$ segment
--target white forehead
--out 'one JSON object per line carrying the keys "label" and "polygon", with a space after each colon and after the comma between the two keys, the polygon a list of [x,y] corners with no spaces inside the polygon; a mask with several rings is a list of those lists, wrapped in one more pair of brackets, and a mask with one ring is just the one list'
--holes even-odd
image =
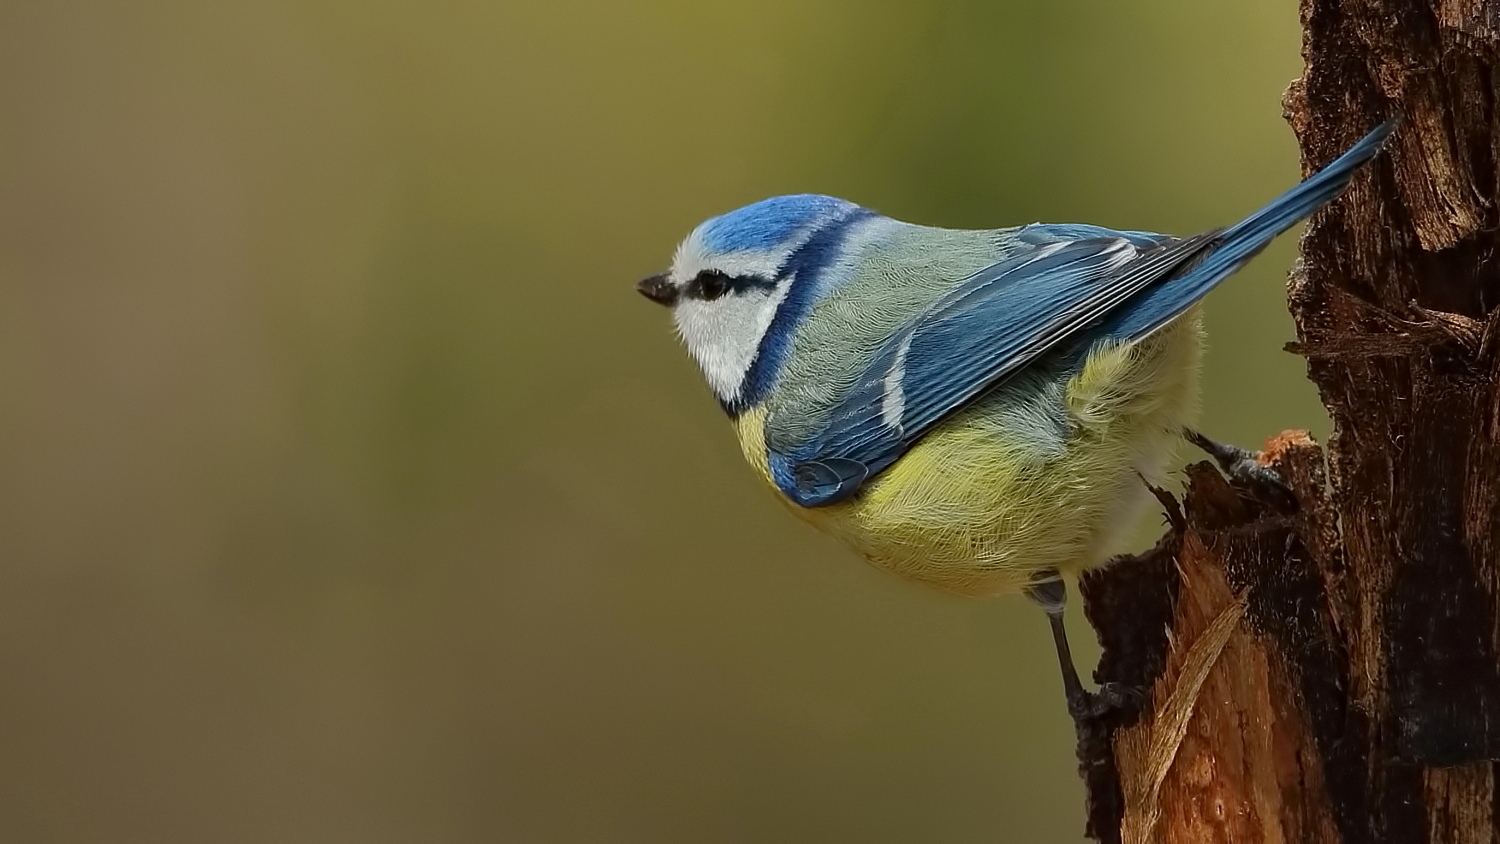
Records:
{"label": "white forehead", "polygon": [[704,227],[700,226],[681,243],[676,251],[668,277],[670,282],[679,288],[704,271],[716,270],[731,276],[756,276],[773,280],[788,256],[806,241],[808,235],[801,236],[794,241],[769,250],[747,250],[728,252],[715,252],[707,246]]}

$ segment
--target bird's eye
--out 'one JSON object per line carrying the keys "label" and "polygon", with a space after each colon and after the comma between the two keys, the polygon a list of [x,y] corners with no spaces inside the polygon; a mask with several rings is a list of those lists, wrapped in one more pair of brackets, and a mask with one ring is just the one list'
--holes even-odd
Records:
{"label": "bird's eye", "polygon": [[731,290],[731,279],[726,274],[716,271],[706,271],[699,274],[694,281],[696,297],[704,300],[711,301],[721,297]]}

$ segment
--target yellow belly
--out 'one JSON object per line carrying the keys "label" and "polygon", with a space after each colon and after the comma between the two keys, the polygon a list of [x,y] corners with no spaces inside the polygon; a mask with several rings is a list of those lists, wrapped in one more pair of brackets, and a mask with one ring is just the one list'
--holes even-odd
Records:
{"label": "yellow belly", "polygon": [[[1181,429],[1193,421],[1198,403],[1197,371],[1201,355],[1200,317],[1195,309],[1142,342],[1094,354],[1067,386],[1066,405],[1074,429],[1061,453],[1040,457],[1031,437],[985,424],[983,403],[956,415],[928,435],[852,499],[829,507],[803,508],[781,498],[801,518],[844,541],[877,566],[950,592],[978,596],[1000,595],[1024,589],[1036,572],[1049,568],[1071,573],[1099,564],[1115,552],[1149,496],[1140,476],[1158,483],[1180,439]],[[762,411],[753,410],[739,417],[737,428],[745,455],[769,484]]]}

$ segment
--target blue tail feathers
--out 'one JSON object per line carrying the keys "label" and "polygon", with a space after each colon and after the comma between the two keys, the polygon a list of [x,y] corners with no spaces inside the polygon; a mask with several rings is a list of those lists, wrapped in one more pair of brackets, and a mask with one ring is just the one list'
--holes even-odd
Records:
{"label": "blue tail feathers", "polygon": [[[1378,152],[1393,129],[1393,123],[1386,123],[1377,127],[1335,160],[1252,215],[1224,232],[1224,245],[1217,254],[1233,251],[1241,242],[1255,251],[1335,197],[1346,187],[1355,172]],[[1242,258],[1253,255],[1253,251]]]}
{"label": "blue tail feathers", "polygon": [[1375,156],[1394,128],[1394,123],[1388,122],[1377,127],[1331,163],[1245,219],[1223,231],[1219,238],[1220,245],[1195,265],[1142,294],[1137,301],[1126,307],[1105,333],[1117,339],[1134,340],[1150,334],[1180,315],[1248,261],[1278,236],[1336,196],[1345,188],[1358,168]]}

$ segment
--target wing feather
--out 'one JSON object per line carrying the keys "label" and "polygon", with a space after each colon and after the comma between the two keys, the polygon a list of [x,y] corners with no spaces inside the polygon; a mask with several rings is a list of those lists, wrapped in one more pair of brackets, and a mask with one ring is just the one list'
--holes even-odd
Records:
{"label": "wing feather", "polygon": [[854,493],[863,482],[886,468],[938,422],[1100,321],[1133,296],[1198,258],[1216,242],[1217,231],[1195,237],[1143,247],[1123,237],[1106,237],[1050,243],[983,269],[937,300],[882,344],[818,434],[788,454],[772,452],[769,456],[783,492],[804,507],[834,503]]}

